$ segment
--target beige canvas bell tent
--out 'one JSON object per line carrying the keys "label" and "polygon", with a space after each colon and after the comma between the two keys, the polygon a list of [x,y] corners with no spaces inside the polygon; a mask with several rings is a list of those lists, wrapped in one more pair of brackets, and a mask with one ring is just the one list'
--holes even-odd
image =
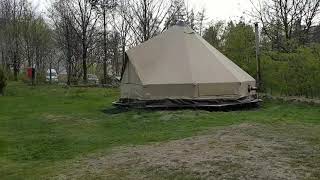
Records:
{"label": "beige canvas bell tent", "polygon": [[127,56],[121,82],[121,99],[115,104],[121,106],[148,107],[218,107],[236,105],[250,104],[259,102],[255,89],[256,80],[248,74],[204,40],[201,36],[197,35],[192,29],[183,25],[178,25],[170,28],[165,32],[142,44],[127,51]]}

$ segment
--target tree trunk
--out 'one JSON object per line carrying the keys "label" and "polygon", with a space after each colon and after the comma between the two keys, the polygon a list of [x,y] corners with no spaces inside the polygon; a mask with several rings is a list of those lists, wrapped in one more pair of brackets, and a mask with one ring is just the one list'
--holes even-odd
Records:
{"label": "tree trunk", "polygon": [[[32,67],[32,62],[31,58],[30,49],[29,45],[27,45],[27,57],[28,67]],[[29,43],[28,41],[27,44]]]}
{"label": "tree trunk", "polygon": [[18,62],[18,47],[19,49],[18,40],[18,32],[16,16],[16,1],[14,0],[14,8],[13,6],[14,10],[13,15],[14,29],[15,33],[14,31],[14,38],[15,48],[13,58],[13,64],[14,76],[14,80],[17,81],[18,81],[18,76],[19,70],[18,65],[19,67]]}
{"label": "tree trunk", "polygon": [[4,55],[4,51],[2,49],[1,54],[1,63],[4,69],[5,65],[5,60]]}
{"label": "tree trunk", "polygon": [[255,36],[256,42],[255,40],[256,44],[256,53],[257,69],[257,77],[256,82],[257,86],[261,91],[262,85],[261,72],[260,55],[260,44],[259,37],[260,39],[259,34],[259,30],[258,23],[255,23],[255,30],[256,38]]}
{"label": "tree trunk", "polygon": [[83,77],[83,81],[86,85],[88,80],[87,71],[87,32],[86,27],[82,27],[82,63]]}
{"label": "tree trunk", "polygon": [[143,6],[144,7],[143,12],[143,39],[144,37],[143,41],[147,41],[148,40],[147,31],[147,20],[148,22],[147,15],[147,0],[144,0],[143,3],[144,3]]}
{"label": "tree trunk", "polygon": [[52,84],[52,65],[51,61],[49,67],[50,75],[49,73],[50,78],[50,82],[49,80],[50,84]]}
{"label": "tree trunk", "polygon": [[103,17],[104,33],[104,58],[103,62],[104,60],[103,64],[104,78],[104,82],[102,83],[107,84],[107,37],[106,22],[106,10],[104,7],[103,12]]}
{"label": "tree trunk", "polygon": [[[123,67],[125,63],[126,57],[125,46],[126,48],[126,36],[124,35],[121,40],[121,54],[122,56],[121,61],[120,63],[119,61],[118,67],[118,74],[116,74],[122,76]],[[121,67],[119,64],[121,63],[122,65]]]}
{"label": "tree trunk", "polygon": [[119,62],[118,61],[117,70],[118,68],[117,72],[117,76],[121,74],[122,72],[121,73],[122,69],[119,64],[121,63],[124,64],[125,62],[125,44],[123,41],[121,53],[122,57],[121,60],[123,61]]}
{"label": "tree trunk", "polygon": [[[14,80],[17,81],[18,81],[19,67],[18,59],[18,55],[17,54],[19,53],[15,52],[13,56],[13,64],[14,76]],[[16,47],[18,50],[18,46],[16,43]]]}
{"label": "tree trunk", "polygon": [[86,36],[86,32],[87,31],[83,30],[82,37],[82,60],[83,76],[83,80],[86,85],[87,81],[87,60],[86,62],[87,58],[87,50],[86,43],[87,45]]}
{"label": "tree trunk", "polygon": [[17,81],[18,81],[18,71],[20,70],[18,70],[16,62],[14,62],[14,80]]}
{"label": "tree trunk", "polygon": [[71,84],[71,65],[72,61],[71,50],[70,39],[71,41],[70,37],[69,26],[67,23],[66,28],[66,32],[64,33],[66,33],[67,49],[67,85],[70,86]]}
{"label": "tree trunk", "polygon": [[67,85],[70,86],[71,84],[71,64],[69,60],[68,59],[67,70]]}
{"label": "tree trunk", "polygon": [[[83,79],[84,83],[87,83],[87,64],[86,60],[87,56],[87,52],[84,48],[83,53],[82,60],[84,61],[82,62],[83,68]],[[84,47],[86,46],[84,45],[83,45]]]}

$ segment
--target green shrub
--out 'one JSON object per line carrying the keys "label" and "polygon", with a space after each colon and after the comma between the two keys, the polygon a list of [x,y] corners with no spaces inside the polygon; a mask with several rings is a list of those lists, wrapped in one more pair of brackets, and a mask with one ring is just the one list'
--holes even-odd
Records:
{"label": "green shrub", "polygon": [[7,78],[3,70],[0,68],[0,95],[3,95],[4,93],[5,88],[7,84]]}
{"label": "green shrub", "polygon": [[269,52],[261,57],[262,63],[262,77],[263,83],[267,93],[284,95],[285,96],[303,96],[312,98],[316,97],[320,97],[320,58],[319,54],[320,50],[320,45],[315,45],[312,47],[303,47],[299,48],[293,53],[281,53]]}

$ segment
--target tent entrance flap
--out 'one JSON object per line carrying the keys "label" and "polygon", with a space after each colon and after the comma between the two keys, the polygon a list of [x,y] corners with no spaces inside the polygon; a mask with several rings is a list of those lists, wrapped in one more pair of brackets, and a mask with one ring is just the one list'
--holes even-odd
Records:
{"label": "tent entrance flap", "polygon": [[121,98],[130,98],[139,99],[143,99],[144,95],[143,86],[138,84],[131,84],[127,83],[129,84],[122,84],[121,87]]}

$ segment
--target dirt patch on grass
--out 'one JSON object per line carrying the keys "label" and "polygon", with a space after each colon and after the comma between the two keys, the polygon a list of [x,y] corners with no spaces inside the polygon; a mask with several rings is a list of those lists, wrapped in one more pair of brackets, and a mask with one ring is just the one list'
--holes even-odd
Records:
{"label": "dirt patch on grass", "polygon": [[210,131],[207,135],[200,136],[146,146],[130,147],[115,150],[111,155],[88,158],[75,163],[74,167],[55,177],[59,179],[159,179],[316,179],[320,178],[320,157],[319,134],[319,126],[277,124],[277,125],[241,124],[227,127],[223,129]]}

